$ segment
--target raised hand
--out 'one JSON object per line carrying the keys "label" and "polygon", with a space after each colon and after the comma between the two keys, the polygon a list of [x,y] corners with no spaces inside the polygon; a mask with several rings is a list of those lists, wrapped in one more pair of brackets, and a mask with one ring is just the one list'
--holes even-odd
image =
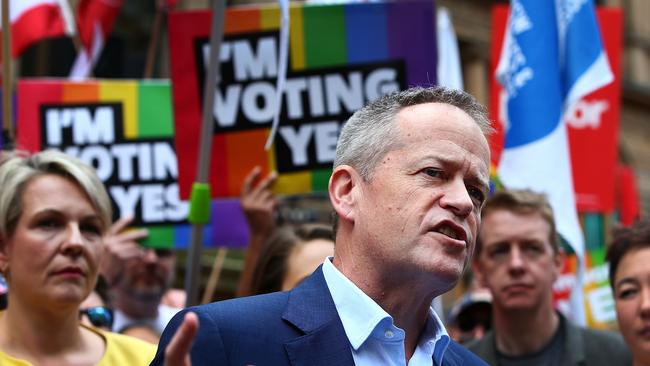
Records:
{"label": "raised hand", "polygon": [[133,217],[126,217],[120,219],[113,224],[104,238],[105,253],[100,266],[100,271],[106,280],[109,287],[116,285],[119,281],[121,277],[125,263],[130,259],[140,257],[143,253],[138,241],[147,237],[149,232],[145,229],[133,230],[127,230],[128,225],[133,221]]}
{"label": "raised hand", "polygon": [[192,312],[188,312],[185,316],[182,323],[172,338],[165,351],[165,366],[191,366],[190,352],[192,344],[198,331],[199,323],[197,315]]}

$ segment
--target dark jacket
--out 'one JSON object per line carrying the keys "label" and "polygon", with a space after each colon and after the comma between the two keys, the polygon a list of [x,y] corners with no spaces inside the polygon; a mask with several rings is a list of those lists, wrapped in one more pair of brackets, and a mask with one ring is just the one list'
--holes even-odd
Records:
{"label": "dark jacket", "polygon": [[[615,333],[607,331],[585,328],[574,325],[560,314],[561,319],[560,323],[563,328],[565,342],[561,366],[573,366],[584,365],[588,366],[631,365],[631,355],[621,336]],[[497,366],[496,342],[493,329],[479,340],[468,343],[466,347],[491,365]]]}
{"label": "dark jacket", "polygon": [[[290,292],[282,292],[224,301],[196,307],[189,309],[198,315],[200,323],[197,338],[191,351],[192,366],[207,365],[274,365],[337,366],[354,365],[350,345],[325,281],[321,266],[299,286]],[[477,357],[455,342],[451,342],[444,356],[444,365],[485,365]],[[151,365],[163,366],[164,362],[164,350],[188,310],[185,310],[175,316],[167,327],[162,336],[157,354]]]}

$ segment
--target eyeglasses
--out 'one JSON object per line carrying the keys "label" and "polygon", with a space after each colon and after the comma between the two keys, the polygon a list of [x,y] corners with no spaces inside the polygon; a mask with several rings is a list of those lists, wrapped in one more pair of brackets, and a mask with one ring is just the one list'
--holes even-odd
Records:
{"label": "eyeglasses", "polygon": [[79,314],[80,319],[84,315],[86,315],[91,323],[96,327],[101,327],[109,329],[112,329],[113,319],[113,314],[112,310],[107,307],[103,306],[99,306],[95,307],[91,307],[84,309],[80,309]]}

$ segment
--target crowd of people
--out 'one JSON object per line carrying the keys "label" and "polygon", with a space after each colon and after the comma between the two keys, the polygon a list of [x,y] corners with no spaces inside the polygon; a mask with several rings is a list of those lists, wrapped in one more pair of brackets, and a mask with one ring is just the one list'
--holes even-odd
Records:
{"label": "crowd of people", "polygon": [[[262,177],[261,169],[255,166],[242,184],[241,204],[252,231],[236,298],[184,309],[182,294],[171,289],[176,258],[173,250],[143,247],[138,243],[149,234],[145,229],[131,229],[132,217],[112,222],[111,204],[106,190],[92,168],[73,157],[51,150],[30,154],[6,151],[0,159],[0,271],[7,284],[6,303],[0,314],[0,365],[203,365],[627,365],[650,365],[650,234],[650,221],[615,230],[607,254],[620,333],[580,327],[554,308],[552,288],[564,264],[552,209],[543,194],[526,190],[501,190],[490,193],[488,136],[492,131],[484,107],[465,92],[438,87],[416,87],[379,98],[357,111],[341,129],[328,191],[335,222],[276,225],[277,198],[273,195],[274,173]],[[446,325],[431,302],[454,287],[466,271],[471,271],[477,284],[451,311]]]}

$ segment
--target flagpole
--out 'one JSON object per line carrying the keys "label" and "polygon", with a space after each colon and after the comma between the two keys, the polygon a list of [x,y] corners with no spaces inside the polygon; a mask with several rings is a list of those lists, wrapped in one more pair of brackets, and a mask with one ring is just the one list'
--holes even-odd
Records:
{"label": "flagpole", "polygon": [[9,0],[2,0],[2,44],[3,76],[2,80],[3,102],[3,127],[6,138],[7,136],[12,142],[14,138],[12,115],[12,87],[11,60],[12,60],[10,52],[11,48],[11,36],[10,9]]}
{"label": "flagpole", "polygon": [[153,73],[154,66],[157,46],[158,46],[163,19],[163,4],[161,4],[161,1],[157,1],[156,7],[156,11],[153,26],[151,38],[148,46],[145,66],[144,73],[144,79],[148,79],[152,77]]}
{"label": "flagpole", "polygon": [[225,0],[212,0],[212,15],[209,62],[204,84],[202,121],[196,181],[193,185],[190,200],[190,211],[188,219],[192,225],[190,246],[187,258],[185,288],[187,295],[186,306],[191,306],[198,303],[198,287],[200,279],[201,255],[203,240],[203,227],[209,222],[210,188],[208,183],[214,123],[214,100],[215,90],[219,73],[219,54],[223,33],[223,28],[225,13]]}

